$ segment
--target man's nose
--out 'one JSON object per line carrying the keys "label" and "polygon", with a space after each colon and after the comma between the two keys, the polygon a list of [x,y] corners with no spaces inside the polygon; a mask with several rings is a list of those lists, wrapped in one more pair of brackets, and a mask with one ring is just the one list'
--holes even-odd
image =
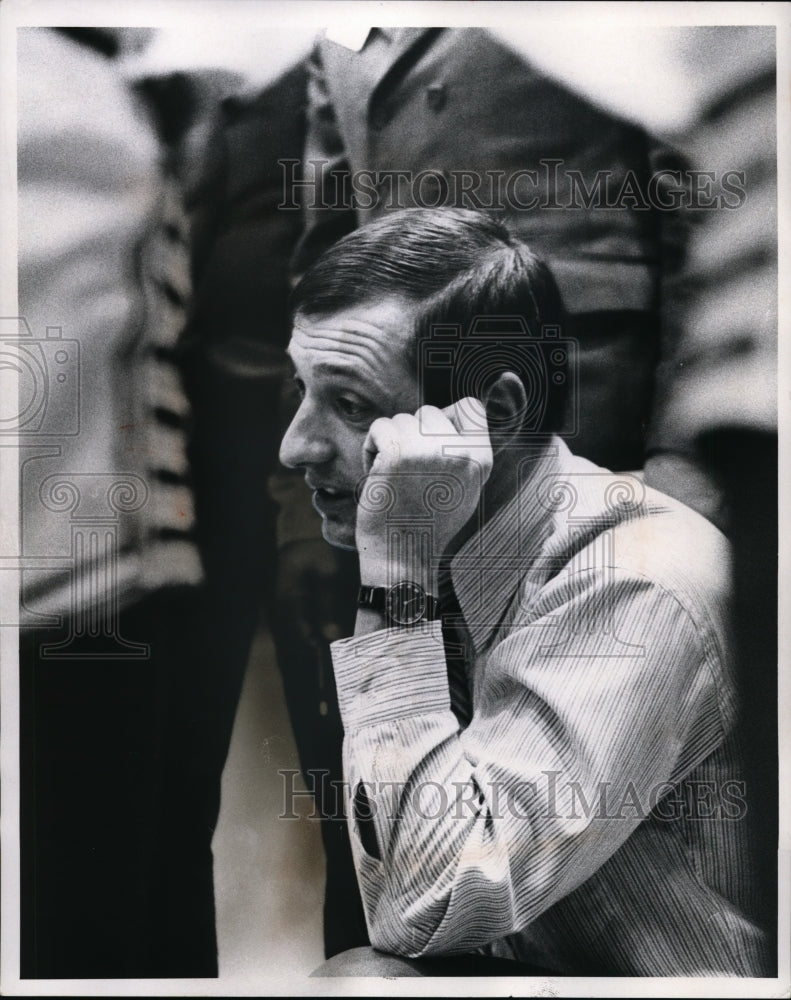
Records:
{"label": "man's nose", "polygon": [[331,442],[325,433],[326,423],[318,419],[318,415],[309,409],[303,401],[288,427],[281,442],[279,456],[281,464],[290,468],[304,467],[322,464],[330,460],[334,451]]}

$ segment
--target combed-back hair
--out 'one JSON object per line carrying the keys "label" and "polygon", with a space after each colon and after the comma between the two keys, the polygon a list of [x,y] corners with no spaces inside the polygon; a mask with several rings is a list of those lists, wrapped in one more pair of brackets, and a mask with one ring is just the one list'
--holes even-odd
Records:
{"label": "combed-back hair", "polygon": [[[422,401],[442,408],[457,400],[459,393],[469,394],[471,381],[448,378],[447,366],[426,364],[426,346],[442,331],[456,326],[467,339],[456,351],[456,359],[468,362],[476,349],[481,359],[474,382],[480,394],[504,371],[512,371],[535,386],[537,351],[542,350],[544,331],[562,329],[563,313],[560,292],[545,261],[511,234],[502,221],[490,214],[466,209],[407,209],[389,214],[348,234],[328,249],[306,272],[292,293],[291,306],[294,317],[323,317],[386,297],[400,297],[417,306],[413,335],[413,363],[420,374]],[[554,364],[541,380],[540,420],[530,428],[543,432],[557,430],[561,425],[567,378],[558,378],[559,365]],[[521,330],[524,336],[523,370],[519,370],[520,352],[517,347]],[[512,330],[503,341],[496,331],[505,328]],[[537,409],[528,407],[527,421],[534,420]]]}

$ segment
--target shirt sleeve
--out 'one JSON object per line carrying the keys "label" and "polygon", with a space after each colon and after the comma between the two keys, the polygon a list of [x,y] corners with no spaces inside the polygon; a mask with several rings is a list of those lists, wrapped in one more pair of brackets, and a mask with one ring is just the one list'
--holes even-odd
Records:
{"label": "shirt sleeve", "polygon": [[[473,718],[462,732],[452,712],[439,624],[411,632],[382,631],[334,643],[332,651],[344,729],[344,762],[352,845],[372,944],[379,949],[412,956],[465,952],[518,931],[600,869],[667,791],[720,744],[724,732],[714,681],[721,652],[711,633],[694,621],[674,594],[634,572],[590,570],[561,575],[524,607],[518,599],[490,649],[476,658]],[[369,823],[375,830],[375,846],[364,828]]]}

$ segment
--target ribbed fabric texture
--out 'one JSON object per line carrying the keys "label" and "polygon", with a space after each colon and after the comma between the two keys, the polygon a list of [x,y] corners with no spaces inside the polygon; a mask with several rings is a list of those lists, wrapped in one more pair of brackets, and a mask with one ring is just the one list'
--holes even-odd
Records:
{"label": "ribbed fabric texture", "polygon": [[353,795],[363,783],[378,849],[365,851],[353,820],[352,843],[372,942],[376,948],[412,956],[459,953],[485,947],[493,954],[537,963],[567,975],[762,975],[767,962],[764,936],[751,920],[751,836],[741,762],[734,741],[735,696],[727,645],[728,548],[723,537],[706,520],[629,476],[616,476],[572,455],[558,439],[540,457],[524,462],[518,495],[463,546],[451,561],[453,583],[471,640],[472,719],[465,728],[450,709],[449,683],[439,623],[416,630],[389,630],[336,642],[332,650],[345,733],[344,755],[347,787]]}
{"label": "ribbed fabric texture", "polygon": [[[21,554],[31,563],[23,573],[22,622],[40,625],[40,615],[105,615],[107,607],[126,607],[163,587],[200,584],[203,574],[194,537],[193,495],[188,482],[186,443],[189,409],[174,354],[192,291],[189,270],[189,225],[178,180],[161,168],[163,152],[154,128],[118,66],[99,51],[47,28],[28,28],[18,35],[19,321],[11,331],[3,320],[3,334],[18,340],[21,357],[45,362],[40,420],[24,420],[19,428],[36,451],[20,451]],[[23,365],[21,387],[30,384]]]}

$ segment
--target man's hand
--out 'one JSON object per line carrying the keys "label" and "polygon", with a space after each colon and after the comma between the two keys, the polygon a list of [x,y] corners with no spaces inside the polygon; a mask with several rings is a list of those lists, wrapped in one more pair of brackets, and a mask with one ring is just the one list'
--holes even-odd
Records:
{"label": "man's hand", "polygon": [[[492,450],[487,428],[485,407],[478,399],[468,397],[443,410],[426,405],[415,413],[377,419],[370,427],[364,446],[364,465],[368,477],[361,483],[357,514],[356,539],[362,581],[369,585],[386,585],[405,578],[417,580],[436,594],[436,558],[475,512],[492,467]],[[413,541],[422,525],[430,525],[431,546],[416,546]]]}

